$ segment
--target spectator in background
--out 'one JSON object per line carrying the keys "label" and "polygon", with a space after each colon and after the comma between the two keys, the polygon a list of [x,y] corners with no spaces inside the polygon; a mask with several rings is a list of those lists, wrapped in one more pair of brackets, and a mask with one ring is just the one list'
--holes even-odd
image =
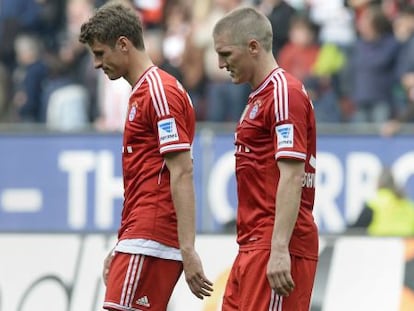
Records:
{"label": "spectator in background", "polygon": [[347,0],[307,0],[308,6],[307,11],[311,20],[319,27],[318,37],[321,48],[320,54],[314,69],[314,73],[318,78],[307,84],[309,92],[313,92],[313,101],[315,105],[315,111],[318,122],[341,122],[349,120],[353,112],[353,106],[347,95],[351,89],[349,75],[345,65],[348,59],[351,50],[356,38],[354,23],[354,11],[346,5]]}
{"label": "spectator in background", "polygon": [[308,9],[307,11],[312,22],[318,25],[319,29],[318,38],[320,43],[323,44],[327,43],[334,44],[344,50],[348,50],[355,40],[355,32],[353,11],[345,5],[346,0],[307,0],[308,4]]}
{"label": "spectator in background", "polygon": [[307,80],[312,74],[313,67],[317,59],[320,49],[320,47],[316,40],[317,36],[316,26],[305,16],[297,16],[292,19],[289,31],[289,40],[281,49],[279,53],[278,62],[281,67],[292,74],[301,81]]}
{"label": "spectator in background", "polygon": [[391,24],[384,14],[379,6],[371,6],[362,12],[357,24],[357,28],[359,33],[359,37],[354,46],[349,63],[350,81],[352,82],[350,90],[350,95],[355,107],[355,112],[351,119],[355,122],[366,122],[381,123],[389,119],[392,115],[393,99],[393,87],[395,83],[394,72],[399,45],[392,32]]}
{"label": "spectator in background", "polygon": [[[19,83],[23,81],[13,81],[11,77],[17,66],[19,67],[20,77],[14,77],[20,80],[22,77],[22,64],[18,63],[15,46],[15,41],[19,35],[28,35],[36,37],[42,47],[42,58],[46,63],[46,55],[51,50],[56,47],[57,38],[57,34],[63,23],[63,16],[65,8],[63,4],[65,0],[2,0],[0,7],[0,66],[3,71],[2,84],[2,88],[8,87],[11,91],[2,92],[3,99],[6,107],[0,114],[3,114],[0,118],[3,122],[17,121],[16,108],[13,104],[7,104],[14,101],[12,92],[14,88],[21,88],[22,84],[14,86],[14,82]],[[42,123],[42,114],[40,111],[37,117]],[[22,102],[22,97],[18,101]]]}
{"label": "spectator in background", "polygon": [[314,104],[316,117],[318,122],[327,122],[331,123],[344,121],[347,117],[347,112],[342,95],[341,74],[346,62],[346,55],[336,44],[326,43],[321,46],[316,60],[312,69],[312,74],[305,82],[306,85]]}
{"label": "spectator in background", "polygon": [[97,76],[92,63],[90,54],[84,45],[80,44],[78,40],[80,25],[91,16],[94,8],[93,4],[91,0],[67,0],[66,5],[66,20],[64,29],[59,34],[59,39],[56,53],[49,60],[51,71],[50,75],[45,86],[45,93],[43,99],[43,109],[44,119],[46,123],[50,128],[60,130],[79,130],[87,128],[96,119],[98,114],[97,107]]}
{"label": "spectator in background", "polygon": [[12,77],[13,85],[13,91],[12,100],[14,113],[13,119],[20,122],[30,122],[37,123],[42,122],[41,109],[41,100],[43,93],[43,85],[47,77],[48,69],[42,57],[42,46],[40,40],[33,35],[19,34],[14,42],[14,46],[17,60],[17,67],[14,69]]}
{"label": "spectator in background", "polygon": [[61,30],[65,27],[65,18],[67,9],[66,4],[69,0],[35,0],[40,7],[40,25],[39,30],[35,33],[40,36],[45,47],[48,52],[56,48],[58,44],[58,35]]}
{"label": "spectator in background", "polygon": [[13,70],[16,63],[16,57],[14,49],[14,42],[18,34],[23,32],[27,33],[29,32],[39,33],[41,21],[41,4],[35,0],[4,0],[1,2],[0,21],[0,58],[9,69],[9,72]]}
{"label": "spectator in background", "polygon": [[65,0],[4,0],[1,2],[0,19],[0,62],[2,62],[8,67],[9,71],[13,70],[16,63],[15,53],[13,49],[14,41],[19,33],[34,34],[42,43],[46,50],[53,48],[56,44],[56,37],[57,33],[63,25],[64,7]]}
{"label": "spectator in background", "polygon": [[257,4],[257,8],[264,14],[268,17],[270,21],[272,26],[273,36],[273,55],[277,58],[279,53],[281,49],[289,40],[289,31],[291,20],[297,13],[296,9],[290,5],[287,1],[281,0],[259,0]]}
{"label": "spectator in background", "polygon": [[382,1],[383,0],[345,0],[347,1],[347,5],[353,9],[355,15],[355,19],[357,23],[358,22],[362,12],[367,9],[372,5],[374,4],[377,5],[381,5]]}
{"label": "spectator in background", "polygon": [[3,122],[9,120],[10,107],[9,100],[10,87],[11,83],[10,78],[8,71],[5,66],[4,67],[0,61],[0,122]]}
{"label": "spectator in background", "polygon": [[149,1],[147,0],[130,0],[131,4],[138,10],[141,20],[142,18],[143,26],[148,29],[156,28],[158,29],[162,23],[165,16],[164,15],[165,7],[167,3],[167,0],[153,0]]}
{"label": "spectator in background", "polygon": [[166,12],[163,27],[163,33],[161,43],[161,49],[162,53],[161,55],[162,60],[158,65],[165,70],[181,81],[182,77],[181,67],[182,65],[186,39],[190,31],[190,27],[191,23],[190,18],[190,7],[178,1],[176,2],[172,2],[166,6]]}
{"label": "spectator in background", "polygon": [[368,234],[375,236],[414,236],[414,202],[406,196],[403,192],[397,185],[389,168],[384,168],[378,179],[377,191],[374,197],[366,202],[362,211],[358,219],[350,228],[366,228]]}
{"label": "spectator in background", "polygon": [[279,65],[299,79],[303,81],[312,100],[314,105],[316,117],[318,122],[337,122],[342,121],[338,104],[339,96],[339,82],[336,74],[343,68],[345,61],[345,55],[340,48],[333,44],[326,43],[321,47],[317,40],[318,33],[316,25],[307,17],[298,15],[292,19],[291,29],[289,33],[289,41],[281,50],[279,54]]}
{"label": "spectator in background", "polygon": [[[206,120],[208,108],[206,98],[206,91],[208,82],[205,58],[207,54],[207,47],[209,43],[206,35],[201,33],[202,25],[209,24],[208,19],[211,13],[212,8],[211,1],[199,0],[194,0],[191,12],[191,23],[189,31],[185,41],[185,45],[182,62],[180,68],[183,74],[182,81],[189,93],[195,108],[197,120]],[[201,40],[196,37],[202,34]]]}
{"label": "spectator in background", "polygon": [[182,56],[182,62],[180,67],[182,74],[182,81],[192,99],[195,109],[197,120],[205,120],[206,114],[205,88],[207,81],[204,60],[204,46],[196,44],[196,40],[193,40],[197,28],[196,24],[201,20],[203,20],[208,9],[206,7],[207,1],[200,0],[195,2],[192,13],[192,23],[185,41],[185,45],[184,52]]}
{"label": "spectator in background", "polygon": [[396,77],[398,84],[396,91],[398,98],[395,117],[384,123],[381,129],[381,134],[385,136],[392,136],[400,130],[402,123],[410,121],[414,118],[414,4],[403,9],[394,21],[394,34],[401,44],[401,46],[396,63]]}

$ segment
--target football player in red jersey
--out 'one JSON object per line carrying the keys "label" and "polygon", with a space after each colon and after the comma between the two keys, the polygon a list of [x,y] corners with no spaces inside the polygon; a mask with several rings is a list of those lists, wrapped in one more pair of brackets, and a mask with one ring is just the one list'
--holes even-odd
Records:
{"label": "football player in red jersey", "polygon": [[145,50],[142,25],[135,12],[125,5],[110,2],[97,10],[95,14],[81,27],[80,42],[88,45],[94,57],[94,67],[103,70],[110,79],[126,78],[132,88],[128,106],[123,138],[122,159],[124,190],[124,202],[117,244],[105,260],[103,275],[107,287],[105,297],[104,308],[108,310],[146,310],[165,311],[174,288],[183,270],[188,284],[194,295],[201,299],[211,294],[212,284],[204,274],[201,261],[195,249],[195,200],[193,181],[193,166],[191,152],[195,129],[195,116],[191,100],[186,91],[176,79],[153,64]]}
{"label": "football player in red jersey", "polygon": [[254,8],[245,7],[232,11],[216,23],[213,33],[215,48],[218,55],[218,66],[228,71],[234,83],[249,83],[252,89],[248,102],[237,126],[235,138],[236,175],[238,196],[237,227],[237,241],[239,245],[239,251],[232,268],[225,291],[222,310],[227,311],[239,310],[246,311],[266,310],[301,311],[309,310],[318,257],[318,231],[312,215],[315,191],[316,141],[316,127],[313,106],[302,83],[278,65],[272,53],[272,28],[269,20]]}

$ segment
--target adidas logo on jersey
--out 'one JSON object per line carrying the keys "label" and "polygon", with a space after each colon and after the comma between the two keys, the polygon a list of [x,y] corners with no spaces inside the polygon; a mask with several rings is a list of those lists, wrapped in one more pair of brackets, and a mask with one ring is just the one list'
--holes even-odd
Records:
{"label": "adidas logo on jersey", "polygon": [[142,297],[138,299],[137,298],[136,304],[142,306],[150,308],[150,304],[147,296],[144,296]]}

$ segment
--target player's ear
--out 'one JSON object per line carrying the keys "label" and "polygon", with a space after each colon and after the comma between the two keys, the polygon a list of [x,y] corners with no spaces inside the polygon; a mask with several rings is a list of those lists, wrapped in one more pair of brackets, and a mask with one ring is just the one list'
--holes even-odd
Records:
{"label": "player's ear", "polygon": [[117,41],[116,44],[117,47],[123,52],[127,52],[129,44],[128,46],[129,41],[127,37],[123,36],[120,36]]}
{"label": "player's ear", "polygon": [[253,39],[251,39],[250,41],[249,39],[248,46],[249,52],[253,55],[259,54],[258,53],[260,48],[260,44],[257,40]]}

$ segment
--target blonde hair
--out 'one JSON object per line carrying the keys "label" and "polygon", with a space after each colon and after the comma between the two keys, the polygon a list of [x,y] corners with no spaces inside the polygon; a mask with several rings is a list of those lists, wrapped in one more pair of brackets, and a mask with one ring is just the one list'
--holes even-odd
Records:
{"label": "blonde hair", "polygon": [[214,36],[225,34],[229,37],[233,39],[233,43],[240,45],[246,44],[249,40],[253,39],[259,42],[267,52],[272,51],[272,41],[273,35],[271,23],[267,17],[252,7],[242,7],[232,11],[219,20],[216,24],[213,31]]}

